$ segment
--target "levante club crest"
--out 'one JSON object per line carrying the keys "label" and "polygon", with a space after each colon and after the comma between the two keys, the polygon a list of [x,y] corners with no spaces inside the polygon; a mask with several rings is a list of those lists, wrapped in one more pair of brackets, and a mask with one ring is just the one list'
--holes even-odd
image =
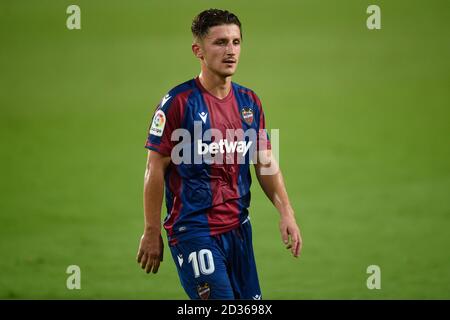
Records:
{"label": "levante club crest", "polygon": [[249,125],[251,125],[253,122],[254,117],[252,109],[248,107],[245,107],[241,109],[241,115],[244,121]]}
{"label": "levante club crest", "polygon": [[197,287],[197,291],[199,295],[202,300],[206,300],[208,299],[210,295],[210,291],[211,291],[208,283],[204,283],[203,285],[198,285]]}

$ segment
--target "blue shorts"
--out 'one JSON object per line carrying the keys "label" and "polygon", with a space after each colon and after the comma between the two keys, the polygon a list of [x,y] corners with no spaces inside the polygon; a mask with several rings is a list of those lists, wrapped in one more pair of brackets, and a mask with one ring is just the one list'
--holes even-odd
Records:
{"label": "blue shorts", "polygon": [[200,237],[180,242],[170,247],[173,258],[176,264],[181,283],[190,299],[261,299],[261,293],[257,273],[252,244],[252,232],[250,222],[247,218],[238,228],[216,236]]}

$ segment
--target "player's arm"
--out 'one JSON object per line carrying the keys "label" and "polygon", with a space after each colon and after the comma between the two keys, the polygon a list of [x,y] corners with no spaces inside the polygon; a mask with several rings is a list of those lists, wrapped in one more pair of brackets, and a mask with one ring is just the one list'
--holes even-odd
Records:
{"label": "player's arm", "polygon": [[280,222],[279,224],[281,236],[284,243],[296,258],[299,256],[302,248],[302,240],[299,228],[296,221],[294,211],[290,203],[281,171],[276,160],[273,156],[271,150],[262,150],[258,152],[258,159],[255,165],[256,176],[262,188],[266,195],[271,201],[280,213]]}
{"label": "player's arm", "polygon": [[143,269],[148,273],[151,271],[156,273],[163,258],[163,253],[164,247],[161,235],[161,212],[164,190],[164,174],[170,162],[170,157],[151,150],[149,149],[144,180],[144,205],[145,225],[144,232],[141,238],[137,259]]}

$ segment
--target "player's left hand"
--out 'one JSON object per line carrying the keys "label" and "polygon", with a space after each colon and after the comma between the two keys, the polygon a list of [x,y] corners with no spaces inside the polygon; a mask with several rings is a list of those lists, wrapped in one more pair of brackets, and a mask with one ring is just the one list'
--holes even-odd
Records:
{"label": "player's left hand", "polygon": [[296,222],[295,218],[293,214],[282,216],[279,223],[280,231],[283,243],[285,244],[287,249],[291,249],[292,255],[295,257],[299,257],[302,249],[302,239],[299,228]]}
{"label": "player's left hand", "polygon": [[161,234],[157,232],[144,232],[141,238],[137,257],[137,261],[141,266],[143,270],[144,268],[148,274],[151,270],[152,273],[157,273],[161,262],[163,261],[164,246]]}

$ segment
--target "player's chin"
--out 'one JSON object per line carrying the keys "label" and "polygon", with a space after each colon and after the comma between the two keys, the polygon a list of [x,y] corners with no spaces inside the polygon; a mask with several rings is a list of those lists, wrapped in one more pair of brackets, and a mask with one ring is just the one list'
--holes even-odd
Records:
{"label": "player's chin", "polygon": [[225,68],[221,70],[219,71],[221,72],[219,72],[222,77],[229,77],[234,75],[236,71],[236,67],[235,66],[231,68]]}

